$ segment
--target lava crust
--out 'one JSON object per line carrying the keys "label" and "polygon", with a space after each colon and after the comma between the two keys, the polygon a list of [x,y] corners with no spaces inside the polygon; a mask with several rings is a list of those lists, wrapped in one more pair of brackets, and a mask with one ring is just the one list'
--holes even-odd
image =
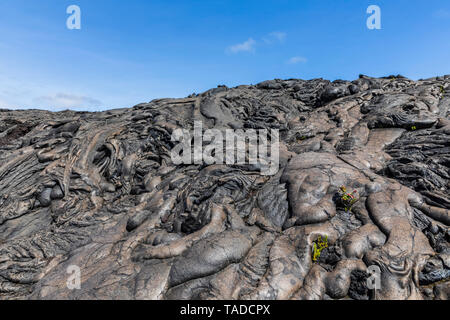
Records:
{"label": "lava crust", "polygon": [[[450,292],[450,76],[414,81],[398,76],[379,78],[361,76],[356,81],[298,80],[272,80],[253,85],[230,88],[223,86],[181,99],[159,99],[130,108],[93,113],[66,111],[61,112],[0,110],[0,299],[448,299]],[[171,137],[175,129],[193,130],[194,121],[201,121],[204,129],[277,129],[280,135],[279,172],[272,176],[264,176],[255,166],[212,164],[175,165],[170,154],[175,145]],[[342,185],[359,196],[349,211],[338,202]],[[81,273],[80,289],[72,290],[67,287],[69,266],[78,266]],[[367,287],[367,269],[371,265],[380,269],[380,288]],[[315,262],[312,249],[319,236],[326,239],[327,245]]]}

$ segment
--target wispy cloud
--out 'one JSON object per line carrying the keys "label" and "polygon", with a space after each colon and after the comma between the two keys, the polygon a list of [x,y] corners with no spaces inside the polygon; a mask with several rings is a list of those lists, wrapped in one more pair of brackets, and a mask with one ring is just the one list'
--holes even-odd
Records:
{"label": "wispy cloud", "polygon": [[33,99],[33,103],[40,107],[45,107],[53,109],[51,110],[74,109],[72,110],[81,109],[96,109],[102,106],[102,102],[94,98],[83,96],[71,94],[63,93],[58,93],[52,96],[43,96]]}
{"label": "wispy cloud", "polygon": [[288,35],[284,32],[275,31],[270,33],[265,37],[263,39],[264,42],[268,44],[271,44],[275,42],[282,43],[286,40],[287,36]]}
{"label": "wispy cloud", "polygon": [[450,10],[441,9],[436,11],[435,11],[433,15],[435,16],[433,17],[439,18],[450,19]]}
{"label": "wispy cloud", "polygon": [[13,104],[12,106],[8,101],[2,100],[0,97],[0,109],[10,109],[14,108]]}
{"label": "wispy cloud", "polygon": [[236,44],[229,47],[228,47],[227,51],[234,54],[236,53],[243,52],[254,52],[255,50],[256,41],[251,38],[248,39],[248,40],[242,43]]}
{"label": "wispy cloud", "polygon": [[234,54],[242,52],[253,52],[257,51],[255,47],[259,44],[263,44],[270,45],[280,43],[284,43],[287,37],[287,35],[285,32],[275,31],[268,34],[261,39],[257,41],[250,37],[247,41],[230,46],[226,50],[227,52]]}
{"label": "wispy cloud", "polygon": [[292,64],[305,63],[308,61],[305,57],[297,56],[290,58],[287,62],[288,64]]}
{"label": "wispy cloud", "polygon": [[63,88],[55,88],[45,84],[43,82],[38,84],[13,77],[7,77],[0,74],[0,109],[4,108],[13,110],[34,108],[39,109],[44,109],[54,111],[58,111],[68,109],[83,111],[96,111],[100,109],[104,109],[104,104],[98,99],[90,97],[85,94],[76,94],[70,93],[70,89],[66,90]]}
{"label": "wispy cloud", "polygon": [[24,108],[27,103],[29,102],[28,97],[32,96],[32,91],[28,89],[27,85],[23,81],[15,79],[14,77],[8,77],[0,76],[0,94],[0,108],[15,109]]}

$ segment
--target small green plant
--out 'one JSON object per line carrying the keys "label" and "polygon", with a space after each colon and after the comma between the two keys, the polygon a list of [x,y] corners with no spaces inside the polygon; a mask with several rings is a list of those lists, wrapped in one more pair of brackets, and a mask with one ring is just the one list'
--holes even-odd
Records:
{"label": "small green plant", "polygon": [[359,201],[358,194],[357,190],[355,190],[351,193],[347,192],[347,190],[345,186],[341,186],[340,189],[340,201],[346,212],[351,211],[352,206],[358,201]]}
{"label": "small green plant", "polygon": [[443,94],[445,93],[445,90],[443,86],[440,86],[440,93]]}
{"label": "small green plant", "polygon": [[411,129],[412,131],[413,129],[413,131],[417,129],[417,127],[416,126],[412,126]]}
{"label": "small green plant", "polygon": [[319,259],[322,251],[323,250],[328,247],[328,236],[325,236],[324,240],[323,238],[322,240],[322,236],[318,236],[320,237],[315,241],[313,243],[313,255],[312,260],[315,262]]}

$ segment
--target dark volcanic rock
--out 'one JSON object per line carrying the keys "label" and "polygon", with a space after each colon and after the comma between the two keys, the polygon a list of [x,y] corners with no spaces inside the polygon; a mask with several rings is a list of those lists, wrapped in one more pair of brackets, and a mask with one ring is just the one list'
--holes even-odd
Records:
{"label": "dark volcanic rock", "polygon": [[[298,80],[271,80],[255,85],[228,88],[224,86],[182,99],[159,99],[130,108],[95,113],[66,111],[56,113],[35,110],[21,111],[0,110],[0,299],[345,299],[447,299],[449,292],[450,216],[450,80],[448,76],[415,81],[397,75],[378,79],[361,76],[356,81]],[[278,129],[280,137],[278,172],[271,176],[260,174],[264,163],[231,165],[198,163],[180,164],[172,162],[171,151],[175,146],[172,136],[176,129],[194,130],[194,121],[201,121],[204,129]],[[358,200],[347,213],[339,198],[339,188],[344,185],[358,196]],[[367,267],[379,266],[381,287],[374,291],[367,288]],[[326,237],[328,246],[316,262],[312,262],[313,244],[319,236]],[[80,288],[72,289],[73,270],[80,270]]]}
{"label": "dark volcanic rock", "polygon": [[367,287],[368,274],[366,272],[355,270],[357,271],[352,272],[351,277],[351,282],[348,294],[350,298],[357,300],[369,300],[369,297],[370,291]]}
{"label": "dark volcanic rock", "polygon": [[[450,277],[450,269],[445,265],[445,261],[440,261],[442,260],[435,258],[431,258],[425,266],[421,273],[419,274],[419,278],[420,284],[425,285],[438,282],[444,280],[448,280]],[[447,260],[449,256],[444,254],[444,257],[447,256]]]}

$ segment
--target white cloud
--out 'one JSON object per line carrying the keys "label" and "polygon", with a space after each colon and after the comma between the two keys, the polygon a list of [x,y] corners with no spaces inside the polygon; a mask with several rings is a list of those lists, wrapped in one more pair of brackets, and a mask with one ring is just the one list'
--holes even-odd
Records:
{"label": "white cloud", "polygon": [[96,111],[104,107],[103,103],[97,99],[81,94],[74,94],[70,93],[70,89],[52,87],[41,82],[35,83],[14,77],[9,77],[4,75],[0,75],[0,108],[13,109],[13,110],[22,109],[41,109],[53,111],[58,111],[68,109],[80,111]]}
{"label": "white cloud", "polygon": [[282,43],[286,40],[287,34],[284,32],[280,32],[276,31],[268,34],[268,37],[266,37],[262,40],[268,44],[272,44],[275,41]]}
{"label": "white cloud", "polygon": [[441,9],[439,10],[438,10],[434,12],[434,16],[438,18],[450,18],[450,10]]}
{"label": "white cloud", "polygon": [[298,56],[294,56],[296,57],[293,57],[288,60],[288,64],[292,64],[305,63],[307,62],[307,59],[304,57]]}
{"label": "white cloud", "polygon": [[254,52],[255,50],[256,41],[251,38],[248,39],[248,40],[242,43],[230,46],[228,49],[228,51],[232,53],[247,52]]}
{"label": "white cloud", "polygon": [[33,99],[33,103],[40,107],[50,108],[52,110],[59,110],[70,109],[74,110],[79,109],[87,110],[92,109],[97,109],[102,106],[102,102],[96,99],[89,97],[71,94],[63,93],[58,93],[52,96],[43,96]]}
{"label": "white cloud", "polygon": [[[235,54],[241,52],[255,52],[255,47],[258,43],[253,38],[249,38],[248,40],[242,43],[236,44],[229,47],[225,50],[229,53]],[[268,34],[268,35],[261,39],[265,44],[270,45],[276,43],[282,43],[286,40],[287,34],[284,32],[282,32],[275,31]]]}
{"label": "white cloud", "polygon": [[0,109],[12,109],[15,107],[9,103],[10,102],[5,101],[0,98]]}

